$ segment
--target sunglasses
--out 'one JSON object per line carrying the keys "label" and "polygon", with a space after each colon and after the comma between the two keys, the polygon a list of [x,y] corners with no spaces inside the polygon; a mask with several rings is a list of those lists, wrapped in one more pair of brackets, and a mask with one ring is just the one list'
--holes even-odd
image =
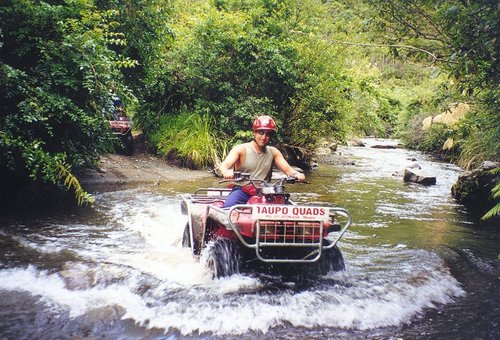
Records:
{"label": "sunglasses", "polygon": [[261,136],[265,135],[270,138],[274,136],[274,132],[272,131],[258,130],[255,132]]}

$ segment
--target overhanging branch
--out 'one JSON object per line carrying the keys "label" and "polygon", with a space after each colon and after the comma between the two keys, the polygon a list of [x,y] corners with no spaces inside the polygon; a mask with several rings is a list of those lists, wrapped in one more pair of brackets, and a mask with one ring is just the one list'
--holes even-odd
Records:
{"label": "overhanging branch", "polygon": [[429,51],[421,48],[409,45],[393,44],[379,44],[359,43],[355,43],[343,41],[332,40],[332,42],[340,43],[341,44],[357,46],[370,47],[389,47],[402,48],[414,50],[422,52],[427,54],[437,61],[437,60],[442,61],[443,59],[437,57],[436,55]]}
{"label": "overhanging branch", "polygon": [[[341,44],[354,46],[371,47],[392,47],[410,49],[425,53],[432,57],[436,61],[446,61],[443,59],[438,57],[433,53],[427,50],[417,47],[411,45],[397,44],[383,44],[361,43],[356,43],[352,42],[335,40],[331,39],[325,39],[332,43],[337,43]],[[289,32],[297,34],[309,35],[310,34],[300,31],[292,30]]]}

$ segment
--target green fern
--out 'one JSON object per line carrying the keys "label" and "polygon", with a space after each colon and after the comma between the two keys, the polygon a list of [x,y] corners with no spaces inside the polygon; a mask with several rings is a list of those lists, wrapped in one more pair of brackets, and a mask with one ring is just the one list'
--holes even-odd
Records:
{"label": "green fern", "polygon": [[69,189],[73,189],[78,205],[80,206],[84,203],[92,204],[96,200],[91,195],[83,190],[77,178],[62,164],[58,163],[57,165],[59,178],[64,180],[64,185]]}
{"label": "green fern", "polygon": [[[500,215],[500,202],[499,202],[482,217],[481,220],[486,220],[498,215]],[[497,199],[495,198],[500,198],[500,180],[498,180],[496,185],[495,185],[491,191],[492,193],[492,198]],[[491,173],[495,175],[500,174],[500,167],[499,167],[490,171]]]}

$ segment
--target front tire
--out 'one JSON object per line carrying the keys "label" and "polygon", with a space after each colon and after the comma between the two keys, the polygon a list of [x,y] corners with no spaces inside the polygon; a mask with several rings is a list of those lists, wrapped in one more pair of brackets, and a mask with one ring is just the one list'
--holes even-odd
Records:
{"label": "front tire", "polygon": [[181,241],[182,247],[189,248],[191,247],[191,242],[189,230],[189,223],[186,223],[186,225],[183,232],[182,239],[182,243]]}
{"label": "front tire", "polygon": [[235,243],[229,239],[219,238],[211,242],[210,242],[205,250],[205,265],[208,271],[211,275],[213,279],[218,278],[227,277],[240,272],[241,257],[240,254],[239,249]]}

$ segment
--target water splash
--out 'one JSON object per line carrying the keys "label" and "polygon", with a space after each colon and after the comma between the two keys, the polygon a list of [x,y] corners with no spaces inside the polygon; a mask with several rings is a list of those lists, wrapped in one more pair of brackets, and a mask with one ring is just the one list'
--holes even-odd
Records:
{"label": "water splash", "polygon": [[51,236],[55,229],[68,227],[55,224],[43,234],[27,234],[15,239],[31,250],[61,260],[62,249],[71,249],[72,257],[47,270],[42,264],[0,269],[0,290],[21,292],[38,297],[47,307],[47,313],[58,315],[66,313],[71,320],[83,315],[91,317],[94,310],[116,306],[122,320],[131,320],[146,332],[156,329],[183,334],[243,335],[249,332],[264,334],[279,326],[292,325],[296,327],[314,328],[323,327],[363,330],[408,323],[427,309],[449,303],[465,293],[438,256],[432,252],[396,245],[367,246],[359,243],[365,238],[352,230],[341,244],[347,262],[347,272],[331,274],[325,277],[304,282],[282,282],[282,278],[245,275],[239,275],[211,281],[202,265],[179,242],[186,218],[179,212],[179,198],[135,190],[102,194],[97,197],[97,209],[106,216],[107,225],[83,224],[69,226],[68,233],[58,232],[58,237]]}

